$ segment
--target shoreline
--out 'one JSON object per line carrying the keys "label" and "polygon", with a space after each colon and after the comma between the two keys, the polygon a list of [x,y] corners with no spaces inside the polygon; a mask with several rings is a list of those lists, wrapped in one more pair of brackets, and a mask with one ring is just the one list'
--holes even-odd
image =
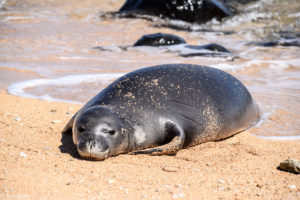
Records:
{"label": "shoreline", "polygon": [[120,155],[103,161],[89,161],[78,158],[70,143],[70,136],[62,137],[61,132],[65,125],[72,116],[82,105],[25,98],[8,95],[6,91],[0,90],[1,137],[0,194],[1,199],[126,199],[255,199],[300,199],[300,186],[299,175],[289,173],[276,169],[280,162],[288,158],[300,159],[299,155],[300,149],[298,140],[280,141],[260,139],[253,135],[258,127],[248,130],[222,141],[204,143],[181,151],[175,156]]}
{"label": "shoreline", "polygon": [[[78,93],[69,94],[68,98],[65,98],[64,95],[60,95],[56,94],[53,96],[39,92],[38,94],[33,94],[37,92],[31,88],[46,87],[41,90],[53,90],[58,87],[58,88],[64,85],[64,87],[78,85],[83,83],[84,84],[91,82],[100,82],[100,90],[104,89],[109,83],[118,78],[125,74],[124,73],[116,72],[105,72],[107,73],[91,74],[79,74],[67,75],[56,78],[43,78],[29,79],[12,83],[7,87],[6,92],[9,95],[17,96],[21,98],[27,98],[31,99],[47,101],[52,102],[59,102],[79,105],[83,105],[93,97],[98,94],[92,92],[86,93],[85,97],[81,97],[81,101],[76,100]],[[257,134],[251,134],[261,139],[270,140],[300,140],[300,134],[298,133],[282,135],[278,134],[272,134],[268,135],[262,134]],[[268,122],[270,116],[273,113],[265,110],[264,113],[261,109],[261,118],[256,125],[253,126],[252,129],[258,129],[264,126],[263,124]],[[88,85],[83,89],[87,89]],[[1,81],[0,84],[0,91],[1,89]]]}

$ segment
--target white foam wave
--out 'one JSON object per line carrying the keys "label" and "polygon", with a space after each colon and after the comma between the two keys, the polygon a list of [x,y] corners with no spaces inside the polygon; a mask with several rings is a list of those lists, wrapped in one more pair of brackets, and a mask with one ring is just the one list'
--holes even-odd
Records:
{"label": "white foam wave", "polygon": [[209,65],[212,67],[223,70],[227,71],[228,70],[233,70],[237,69],[241,67],[241,64],[240,66],[226,63],[218,63],[220,64]]}
{"label": "white foam wave", "polygon": [[107,60],[106,58],[94,57],[90,57],[74,56],[61,56],[57,57],[58,59],[63,60],[88,60],[103,61],[107,61]]}
{"label": "white foam wave", "polygon": [[260,65],[264,63],[267,64],[269,64],[269,67],[275,71],[281,71],[289,68],[290,66],[299,67],[298,63],[300,62],[300,59],[295,59],[291,60],[254,60],[247,62],[243,64],[244,67],[248,67],[252,65]]}
{"label": "white foam wave", "polygon": [[257,137],[261,139],[271,140],[284,141],[296,140],[300,140],[300,135],[296,135],[284,136],[268,136],[254,135]]}
{"label": "white foam wave", "polygon": [[296,18],[300,18],[300,12],[295,13],[289,14],[288,13],[288,17],[291,18],[295,17]]}
{"label": "white foam wave", "polygon": [[255,126],[255,127],[259,127],[263,125],[261,124],[265,124],[263,123],[269,121],[268,117],[273,113],[271,112],[264,112],[262,113],[261,114],[260,119]]}
{"label": "white foam wave", "polygon": [[205,49],[199,49],[187,48],[188,45],[186,44],[180,44],[176,45],[166,46],[166,47],[169,51],[178,52],[184,55],[186,54],[201,53],[212,53],[212,51]]}
{"label": "white foam wave", "polygon": [[[300,140],[300,135],[289,135],[283,136],[285,135],[275,136],[267,136],[252,134],[253,135],[256,137],[260,138],[261,139],[269,140],[284,141],[296,140]],[[268,119],[269,117],[272,113],[273,112],[266,112],[262,113],[260,121],[255,125],[255,127],[259,127],[263,125],[265,122],[269,122],[270,120]]]}
{"label": "white foam wave", "polygon": [[9,16],[5,17],[2,21],[6,21],[4,22],[8,21],[12,21],[27,20],[32,20],[36,19],[32,16]]}
{"label": "white foam wave", "polygon": [[242,64],[238,64],[234,65],[235,64],[222,63],[210,65],[212,67],[213,67],[224,70],[236,70],[244,68],[246,68],[254,66],[263,66],[263,64],[268,64],[269,68],[275,71],[279,71],[277,72],[283,71],[290,68],[292,66],[298,68],[299,68],[300,65],[297,64],[300,63],[300,59],[292,59],[290,60],[251,60]]}
{"label": "white foam wave", "polygon": [[[212,26],[210,27],[214,30],[224,30],[231,29],[235,27],[237,27],[243,24],[246,24],[250,22],[254,22],[259,20],[260,19],[270,19],[272,18],[272,14],[270,13],[265,13],[257,11],[252,11],[250,12],[242,13],[234,16],[234,17],[229,18],[222,22],[216,21],[211,21],[207,22],[207,26]],[[245,36],[247,35],[242,35]],[[249,39],[251,38],[246,38]]]}
{"label": "white foam wave", "polygon": [[3,8],[5,6],[6,2],[6,0],[1,0],[0,3],[0,8]]}
{"label": "white foam wave", "polygon": [[54,79],[37,79],[29,80],[12,84],[7,88],[7,92],[12,95],[29,98],[39,99],[43,100],[52,101],[64,102],[73,103],[80,103],[82,102],[66,100],[55,98],[49,95],[41,95],[39,96],[35,95],[25,92],[26,87],[27,88],[34,87],[45,85],[55,86],[66,85],[73,85],[83,83],[81,82],[89,83],[97,81],[100,81],[104,83],[108,83],[112,80],[124,75],[123,73],[106,73],[102,74],[93,74],[73,75],[69,75]]}

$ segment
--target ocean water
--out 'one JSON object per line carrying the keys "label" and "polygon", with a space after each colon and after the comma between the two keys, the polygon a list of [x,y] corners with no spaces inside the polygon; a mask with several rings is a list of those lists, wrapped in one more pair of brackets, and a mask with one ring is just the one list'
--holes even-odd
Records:
{"label": "ocean water", "polygon": [[[43,1],[33,0],[0,0],[0,89],[7,89],[9,94],[30,98],[37,98],[50,101],[61,101],[84,104],[111,82],[126,73],[143,67],[171,63],[186,63],[206,65],[224,70],[235,76],[245,84],[261,108],[262,121],[250,132],[266,139],[299,139],[300,135],[300,48],[295,46],[282,46],[266,47],[247,44],[256,41],[278,41],[282,43],[293,40],[299,40],[300,34],[300,2],[296,0],[261,0],[240,8],[243,13],[221,21],[212,20],[202,25],[189,24],[174,20],[168,21],[156,18],[150,20],[107,16],[106,13],[118,10],[124,2],[123,0],[71,0],[67,1],[59,0],[47,0]],[[181,45],[170,48],[138,47],[129,47],[136,42],[142,35],[159,32],[175,34],[183,38],[191,45],[204,45],[210,43],[217,43],[224,46],[232,52],[231,56],[209,57],[182,57],[179,52],[185,52]],[[169,28],[170,26],[180,28],[184,27],[189,30]]]}

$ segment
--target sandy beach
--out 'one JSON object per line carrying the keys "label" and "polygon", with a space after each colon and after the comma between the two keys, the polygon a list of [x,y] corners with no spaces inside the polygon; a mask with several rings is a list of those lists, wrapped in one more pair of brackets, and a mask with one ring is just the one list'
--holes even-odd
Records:
{"label": "sandy beach", "polygon": [[[59,0],[7,0],[0,2],[0,172],[0,199],[110,199],[185,199],[189,200],[208,199],[300,199],[300,175],[277,170],[279,163],[288,158],[300,160],[300,56],[299,45],[290,46],[284,43],[291,40],[299,41],[299,0],[260,0],[241,7],[241,13],[220,21],[212,20],[205,24],[189,24],[189,29],[183,31],[179,29],[183,23],[155,18],[151,19],[111,17],[108,13],[118,11],[126,0],[71,0],[67,1]],[[81,106],[122,73],[126,73],[143,67],[171,63],[184,63],[206,65],[226,71],[239,79],[248,89],[260,108],[262,115],[261,123],[255,127],[222,141],[206,143],[182,150],[175,156],[120,155],[101,161],[88,161],[80,158],[73,144],[71,135],[61,133],[65,125]],[[233,53],[226,57],[184,57],[174,50],[152,47],[131,47],[143,35],[160,32],[176,35],[186,40],[187,44],[200,46],[215,43],[225,47]],[[276,42],[276,46],[261,46],[251,42]],[[288,139],[299,138],[296,140],[266,140],[261,137]],[[69,102],[80,102],[83,104],[73,104]],[[66,101],[70,103],[57,102]]]}
{"label": "sandy beach", "polygon": [[299,140],[289,141],[275,141],[259,139],[250,134],[255,132],[255,128],[248,130],[228,139],[218,142],[211,142],[195,146],[191,148],[182,150],[175,156],[120,155],[115,157],[109,158],[104,161],[87,161],[79,158],[72,144],[71,136],[67,135],[62,138],[61,130],[73,114],[79,109],[81,105],[43,101],[12,96],[1,90],[0,95],[0,120],[1,124],[0,151],[0,171],[0,199],[7,199],[300,199],[300,182],[299,175],[288,173],[277,169],[278,164],[289,157],[299,159]]}

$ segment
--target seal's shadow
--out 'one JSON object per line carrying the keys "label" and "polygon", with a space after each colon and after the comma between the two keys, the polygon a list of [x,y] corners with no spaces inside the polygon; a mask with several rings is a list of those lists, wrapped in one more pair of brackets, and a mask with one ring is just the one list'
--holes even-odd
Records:
{"label": "seal's shadow", "polygon": [[61,143],[62,143],[59,147],[59,148],[61,152],[61,153],[65,153],[69,154],[73,157],[79,159],[81,159],[79,154],[76,148],[75,147],[75,146],[72,139],[72,133],[62,133]]}

